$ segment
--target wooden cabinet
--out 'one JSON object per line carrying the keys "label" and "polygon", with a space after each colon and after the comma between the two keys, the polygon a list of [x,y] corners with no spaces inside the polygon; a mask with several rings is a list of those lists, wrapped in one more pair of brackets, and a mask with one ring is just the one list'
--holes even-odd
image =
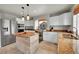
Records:
{"label": "wooden cabinet", "polygon": [[[24,53],[28,54],[27,53],[29,54],[30,53],[35,53],[36,49],[37,50],[39,43],[39,35],[37,33],[32,36],[26,37],[19,36],[16,36],[16,45],[18,49]],[[26,35],[27,35],[27,34],[26,33]]]}
{"label": "wooden cabinet", "polygon": [[73,54],[74,53],[73,48],[73,39],[67,38],[62,35],[70,35],[70,33],[64,33],[60,32],[58,35],[58,53],[61,54]]}

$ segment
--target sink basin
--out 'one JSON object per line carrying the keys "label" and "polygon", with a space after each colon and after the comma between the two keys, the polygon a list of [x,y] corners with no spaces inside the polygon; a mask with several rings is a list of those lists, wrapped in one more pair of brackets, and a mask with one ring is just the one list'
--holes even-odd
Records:
{"label": "sink basin", "polygon": [[63,37],[69,39],[78,39],[70,34],[63,34]]}

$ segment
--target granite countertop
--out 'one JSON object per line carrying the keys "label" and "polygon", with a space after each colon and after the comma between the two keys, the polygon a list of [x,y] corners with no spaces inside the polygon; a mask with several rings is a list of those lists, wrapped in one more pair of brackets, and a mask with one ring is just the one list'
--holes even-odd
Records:
{"label": "granite countertop", "polygon": [[65,30],[56,30],[48,31],[50,30],[45,30],[45,32],[57,32],[62,33],[63,37],[64,38],[69,39],[73,39],[77,40],[79,39],[75,36],[74,36],[73,32],[69,32]]}
{"label": "granite countertop", "polygon": [[33,32],[19,32],[15,34],[16,36],[25,37],[29,37],[35,35],[35,33]]}
{"label": "granite countertop", "polygon": [[73,34],[73,32],[69,31],[71,32],[69,32],[66,30],[50,30],[52,31],[48,30],[45,30],[45,32],[61,32],[66,33],[70,33]]}

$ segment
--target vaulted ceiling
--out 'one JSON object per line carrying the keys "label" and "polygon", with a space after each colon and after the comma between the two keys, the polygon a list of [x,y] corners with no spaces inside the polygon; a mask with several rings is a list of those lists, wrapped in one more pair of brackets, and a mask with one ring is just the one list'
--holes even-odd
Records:
{"label": "vaulted ceiling", "polygon": [[30,15],[31,16],[36,16],[50,14],[55,14],[61,12],[62,14],[63,11],[67,11],[71,10],[74,5],[72,4],[30,4],[28,8],[26,4],[0,4],[0,12],[4,12],[16,15],[21,16],[22,16],[22,12],[23,10],[21,8],[23,5],[24,9],[24,16],[26,16],[28,12]]}

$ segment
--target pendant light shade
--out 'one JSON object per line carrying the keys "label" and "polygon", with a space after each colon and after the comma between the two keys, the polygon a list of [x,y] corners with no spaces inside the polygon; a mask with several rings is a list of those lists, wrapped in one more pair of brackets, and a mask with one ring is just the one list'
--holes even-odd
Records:
{"label": "pendant light shade", "polygon": [[28,14],[27,16],[27,20],[30,20],[30,18]]}
{"label": "pendant light shade", "polygon": [[[33,18],[30,18],[29,13],[29,4],[26,4],[27,8],[27,14],[26,18],[28,21]],[[25,19],[24,15],[24,11],[25,7],[22,6],[21,8],[22,10],[22,21],[26,20]]]}
{"label": "pendant light shade", "polygon": [[24,21],[25,20],[23,15],[22,17],[22,21]]}
{"label": "pendant light shade", "polygon": [[27,20],[30,20],[29,11],[29,4],[27,4],[27,9],[28,7],[27,14]]}
{"label": "pendant light shade", "polygon": [[24,18],[24,7],[21,7],[22,11],[22,21],[26,20]]}

